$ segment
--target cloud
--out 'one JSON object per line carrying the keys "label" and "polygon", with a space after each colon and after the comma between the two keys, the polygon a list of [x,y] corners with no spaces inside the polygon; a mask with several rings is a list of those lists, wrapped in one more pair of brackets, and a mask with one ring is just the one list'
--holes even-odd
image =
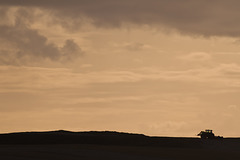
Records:
{"label": "cloud", "polygon": [[187,55],[185,55],[179,58],[181,59],[189,61],[206,61],[211,59],[211,55],[205,52],[195,52],[191,53]]}
{"label": "cloud", "polygon": [[68,60],[73,60],[78,57],[83,55],[83,53],[80,47],[71,39],[66,41],[63,47],[61,48],[56,45],[56,44],[49,42],[48,41],[47,37],[44,36],[39,34],[36,30],[30,29],[26,27],[12,26],[0,26],[0,33],[1,35],[0,40],[3,41],[9,45],[11,49],[7,49],[0,51],[0,61],[5,63],[6,64],[12,64],[10,63],[17,64],[21,64],[21,62],[33,60],[40,61],[45,59],[49,59],[53,61],[59,61],[64,60],[70,61]]}
{"label": "cloud", "polygon": [[1,44],[0,57],[0,64],[16,65],[27,64],[33,61],[41,61],[47,59],[53,61],[71,61],[78,57],[83,55],[83,52],[77,43],[75,43],[73,39],[66,39],[64,46],[62,47],[53,42],[50,42],[47,36],[40,34],[38,30],[33,28],[32,26],[35,22],[41,15],[38,14],[35,9],[31,8],[30,9],[26,8],[12,8],[12,9],[5,7],[1,7],[0,10],[1,16],[4,20],[0,25],[0,40]]}
{"label": "cloud", "polygon": [[55,44],[48,41],[47,37],[41,35],[35,30],[24,27],[12,26],[0,26],[0,32],[1,36],[0,39],[3,43],[7,43],[9,48],[0,50],[0,63],[5,64],[26,64],[32,61],[40,61],[46,59],[53,61],[71,61],[78,57],[83,55],[83,52],[79,46],[71,39],[67,39],[63,47],[59,47]]}
{"label": "cloud", "polygon": [[[219,67],[217,71],[226,77],[230,77],[236,79],[234,78],[238,79],[240,76],[240,66],[236,64],[222,64],[221,67]],[[240,84],[239,82],[238,84]]]}
{"label": "cloud", "polygon": [[79,44],[77,44],[73,41],[75,40],[70,39],[66,40],[64,45],[61,50],[63,54],[62,53],[63,59],[68,60],[72,60],[70,61],[75,60],[73,59],[79,56],[82,56],[83,55],[83,51],[81,49],[78,45]]}
{"label": "cloud", "polygon": [[68,20],[65,26],[69,24],[73,26],[82,24],[87,19],[95,25],[101,27],[119,27],[127,23],[131,23],[133,24],[159,26],[171,29],[175,29],[183,33],[208,36],[229,36],[236,37],[240,36],[240,30],[239,32],[240,22],[236,20],[240,18],[239,8],[240,2],[235,0],[216,0],[208,1],[204,0],[200,1],[182,0],[173,0],[169,1],[165,0],[130,0],[132,1],[124,0],[120,1],[114,0],[103,0],[100,2],[97,0],[83,0],[79,1],[75,0],[67,0],[69,1],[61,0],[49,0],[35,1],[27,0],[23,1],[15,0],[2,0],[0,5],[11,6],[38,7],[51,12],[51,14],[55,16],[56,21],[62,22],[62,26],[64,21]]}
{"label": "cloud", "polygon": [[188,123],[183,121],[165,121],[161,123],[150,124],[149,126],[144,126],[147,128],[145,128],[148,132],[162,135],[166,135],[170,133],[174,133],[178,132],[187,125],[188,125]]}
{"label": "cloud", "polygon": [[142,50],[147,46],[142,43],[129,43],[125,45],[125,48],[130,51],[138,51]]}
{"label": "cloud", "polygon": [[17,50],[18,50],[16,54],[19,58],[21,58],[25,56],[33,56],[40,58],[48,58],[52,60],[58,60],[60,55],[58,47],[52,43],[47,43],[47,38],[39,34],[36,30],[30,29],[26,27],[16,26],[0,26],[1,34],[1,40],[3,40],[13,46]]}
{"label": "cloud", "polygon": [[[36,92],[43,89],[50,90],[59,88],[66,89],[74,89],[87,88],[91,86],[102,86],[105,88],[115,88],[120,85],[119,91],[120,90],[124,89],[123,86],[130,86],[136,91],[145,87],[148,88],[148,85],[153,86],[159,86],[163,92],[181,92],[184,90],[197,88],[201,86],[204,92],[211,92],[209,85],[213,88],[213,92],[215,91],[220,92],[220,90],[226,91],[227,90],[237,90],[240,85],[239,81],[240,71],[240,66],[235,64],[224,64],[211,68],[206,68],[186,70],[170,71],[172,70],[159,70],[159,68],[145,70],[143,69],[136,71],[121,71],[117,70],[109,71],[101,71],[95,72],[91,71],[85,72],[76,72],[69,69],[61,68],[24,67],[4,66],[0,66],[0,84],[1,92],[19,92],[32,91]],[[187,88],[187,86],[192,86],[192,88]],[[138,87],[136,89],[132,86]],[[207,88],[203,88],[204,85]]]}

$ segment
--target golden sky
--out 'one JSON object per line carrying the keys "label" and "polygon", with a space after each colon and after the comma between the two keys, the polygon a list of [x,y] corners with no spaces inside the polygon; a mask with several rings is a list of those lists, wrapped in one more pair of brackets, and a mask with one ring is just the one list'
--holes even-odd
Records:
{"label": "golden sky", "polygon": [[216,134],[226,136],[239,136],[240,110],[240,20],[240,1],[234,0],[156,0],[48,0],[0,0],[0,7],[0,132],[31,131],[37,131],[63,129],[75,131],[105,130],[141,133],[149,135],[168,136],[194,136],[203,129],[213,129]]}

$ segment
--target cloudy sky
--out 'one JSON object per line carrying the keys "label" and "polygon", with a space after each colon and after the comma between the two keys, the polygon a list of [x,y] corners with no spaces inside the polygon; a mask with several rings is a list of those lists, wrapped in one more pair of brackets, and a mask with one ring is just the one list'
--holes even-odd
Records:
{"label": "cloudy sky", "polygon": [[109,130],[139,133],[162,136],[194,136],[203,129],[213,129],[217,135],[230,136],[240,136],[240,130],[240,33],[240,1],[234,0],[130,0],[0,0],[0,7],[0,128],[0,133],[20,131],[37,131],[63,129],[75,131],[101,130]]}

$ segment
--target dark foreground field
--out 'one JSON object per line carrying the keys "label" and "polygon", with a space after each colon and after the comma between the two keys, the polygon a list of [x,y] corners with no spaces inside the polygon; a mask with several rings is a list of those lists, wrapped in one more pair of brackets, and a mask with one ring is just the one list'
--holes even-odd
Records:
{"label": "dark foreground field", "polygon": [[240,160],[240,139],[236,138],[226,138],[219,140],[216,139],[212,140],[202,140],[198,138],[182,138],[160,137],[150,137],[142,135],[113,132],[77,132],[56,131],[52,132],[32,132],[24,133],[0,134],[0,160],[97,160],[101,159],[108,160],[173,160],[198,160],[203,159],[208,160]]}
{"label": "dark foreground field", "polygon": [[56,145],[0,145],[0,159],[3,160],[101,160],[151,160],[203,160],[201,159],[210,160],[240,160],[240,155],[239,150],[227,150],[192,148],[170,148],[139,146],[117,146],[95,145],[89,145],[67,144],[62,145],[58,144]]}

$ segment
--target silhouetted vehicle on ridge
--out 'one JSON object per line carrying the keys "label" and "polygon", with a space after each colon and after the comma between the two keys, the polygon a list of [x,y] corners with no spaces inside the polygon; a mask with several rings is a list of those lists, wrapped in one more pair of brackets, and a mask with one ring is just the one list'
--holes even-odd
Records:
{"label": "silhouetted vehicle on ridge", "polygon": [[203,139],[219,139],[224,137],[221,136],[215,136],[213,132],[211,131],[213,130],[206,129],[205,131],[201,131],[198,135],[199,136]]}

